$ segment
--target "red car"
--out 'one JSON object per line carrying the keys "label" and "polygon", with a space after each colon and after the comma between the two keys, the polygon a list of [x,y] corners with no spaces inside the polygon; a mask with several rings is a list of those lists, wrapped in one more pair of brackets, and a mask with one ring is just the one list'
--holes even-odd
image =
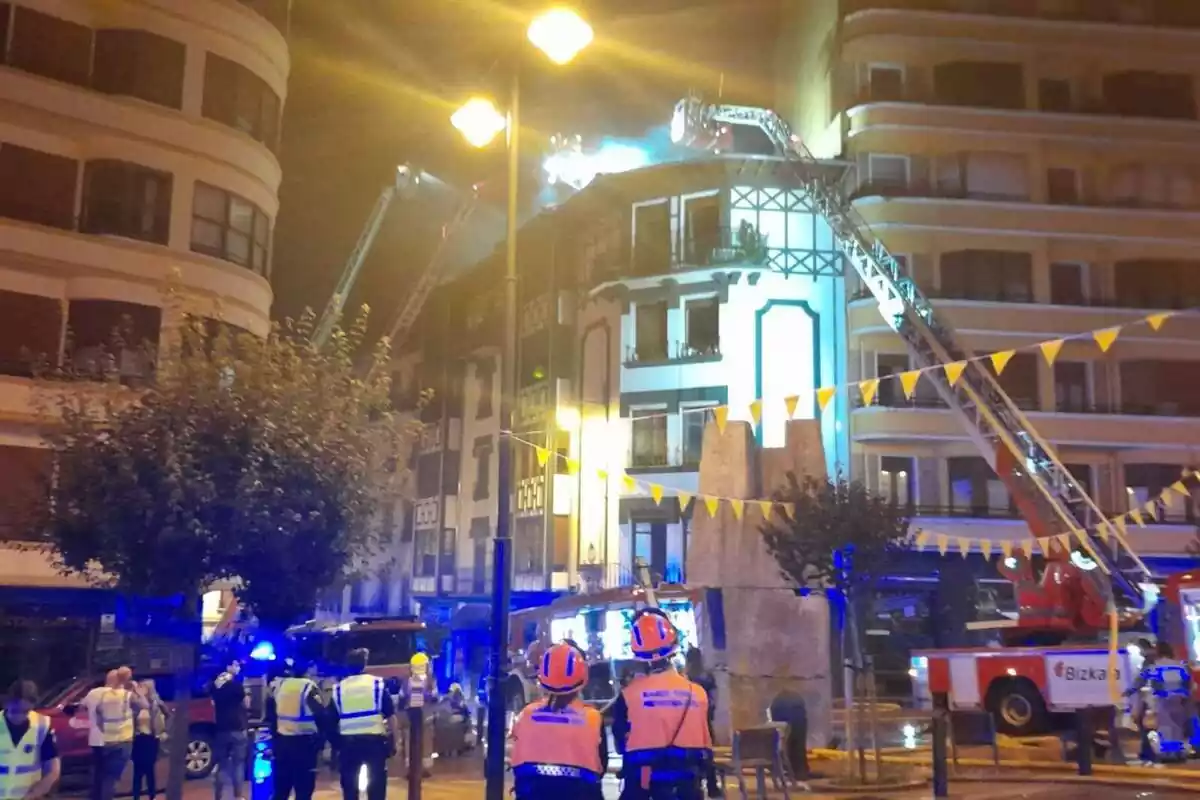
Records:
{"label": "red car", "polygon": [[[90,768],[91,749],[88,743],[89,723],[88,714],[81,704],[89,691],[102,685],[104,676],[100,674],[91,677],[74,679],[53,689],[45,695],[37,712],[50,717],[62,760],[64,777],[82,773],[87,774]],[[186,762],[188,779],[206,777],[213,769],[214,710],[208,694],[209,676],[197,675],[189,710],[189,737]],[[153,679],[159,694],[169,710],[174,710],[176,676],[171,673],[139,672],[135,679]]]}

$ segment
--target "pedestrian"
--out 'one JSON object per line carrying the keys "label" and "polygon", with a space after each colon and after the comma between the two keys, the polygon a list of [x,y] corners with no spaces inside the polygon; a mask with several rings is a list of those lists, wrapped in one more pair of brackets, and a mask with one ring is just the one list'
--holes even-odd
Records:
{"label": "pedestrian", "polygon": [[1142,638],[1135,643],[1143,659],[1142,666],[1136,679],[1126,692],[1126,696],[1131,698],[1131,712],[1139,738],[1139,761],[1148,764],[1155,762],[1155,754],[1150,734],[1151,730],[1147,723],[1147,715],[1150,710],[1153,692],[1151,684],[1157,673],[1156,663],[1158,655],[1155,647],[1148,639]]}
{"label": "pedestrian", "polygon": [[[685,674],[687,678],[704,689],[708,702],[708,712],[707,716],[710,740],[715,741],[714,721],[717,685],[713,674],[705,667],[702,651],[697,647],[690,647],[685,657]],[[710,759],[706,770],[705,777],[708,798],[719,798],[723,794],[718,781],[715,763]]]}
{"label": "pedestrian", "polygon": [[580,701],[580,693],[589,678],[586,654],[573,644],[564,642],[553,646],[544,654],[538,672],[539,684],[549,696],[549,700],[538,700],[526,706],[514,723],[512,731],[513,745],[511,758],[517,800],[602,800],[601,781],[607,769],[608,755],[602,714]]}
{"label": "pedestrian", "polygon": [[211,696],[214,709],[214,741],[213,745],[215,768],[213,779],[215,800],[223,800],[223,785],[229,784],[232,800],[245,800],[246,765],[248,754],[248,711],[250,699],[240,677],[241,663],[236,659],[229,662],[226,668],[212,683]]}
{"label": "pedestrian", "polygon": [[1158,756],[1161,761],[1180,761],[1187,759],[1188,730],[1191,717],[1190,710],[1191,684],[1190,670],[1185,664],[1174,657],[1173,649],[1168,642],[1159,642],[1156,664],[1157,673],[1152,683],[1154,690],[1156,709],[1155,715],[1158,738]]}
{"label": "pedestrian", "polygon": [[395,753],[396,733],[395,710],[391,695],[387,692],[383,679],[364,673],[370,656],[366,649],[356,649],[347,653],[346,664],[351,674],[334,686],[333,705],[336,711],[339,745],[339,776],[344,800],[358,800],[360,775],[365,772],[368,800],[386,800],[387,759]]}
{"label": "pedestrian", "polygon": [[60,777],[61,764],[50,719],[33,711],[38,695],[37,687],[30,681],[18,680],[9,687],[4,707],[0,714],[4,721],[4,731],[0,731],[0,798],[14,798],[18,800],[38,800],[49,795]]}
{"label": "pedestrian", "polygon": [[623,756],[621,800],[698,800],[702,797],[701,780],[713,758],[708,718],[708,701],[706,692],[677,671],[671,660],[679,650],[679,633],[667,615],[658,608],[645,608],[636,613],[631,624],[631,647],[634,657],[648,665],[648,673],[636,676],[624,687],[613,706],[613,736],[617,749]]}
{"label": "pedestrian", "polygon": [[96,800],[113,800],[116,788],[131,758],[134,734],[134,716],[141,707],[141,702],[132,692],[132,670],[128,667],[121,667],[106,674],[104,685],[90,691],[85,697],[83,703],[89,717],[89,742],[93,752],[91,799]]}
{"label": "pedestrian", "polygon": [[326,711],[317,685],[304,676],[304,669],[292,663],[286,676],[274,682],[266,703],[266,720],[271,729],[274,757],[274,800],[287,800],[294,789],[296,800],[311,800],[315,787],[317,762],[322,746],[321,732],[325,726]]}
{"label": "pedestrian", "polygon": [[133,769],[133,783],[132,788],[133,800],[139,800],[144,783],[148,797],[153,800],[157,794],[156,773],[160,739],[165,734],[165,713],[163,704],[157,693],[154,680],[146,679],[135,684],[135,692],[142,702],[142,706],[138,709],[135,720],[135,730],[131,758]]}

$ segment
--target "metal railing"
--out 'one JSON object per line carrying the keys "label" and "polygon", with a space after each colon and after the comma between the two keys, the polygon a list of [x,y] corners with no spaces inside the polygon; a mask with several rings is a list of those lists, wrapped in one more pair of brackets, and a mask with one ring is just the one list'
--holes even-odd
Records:
{"label": "metal railing", "polygon": [[894,10],[940,12],[979,16],[1026,17],[1050,21],[1102,23],[1137,26],[1158,26],[1192,28],[1200,27],[1200,15],[1189,3],[1157,2],[1146,0],[1135,6],[1128,4],[1107,4],[1091,0],[1078,0],[1074,4],[1041,2],[1037,0],[993,0],[989,3],[976,3],[969,7],[962,3],[943,0],[846,0],[844,6],[846,15],[869,10]]}

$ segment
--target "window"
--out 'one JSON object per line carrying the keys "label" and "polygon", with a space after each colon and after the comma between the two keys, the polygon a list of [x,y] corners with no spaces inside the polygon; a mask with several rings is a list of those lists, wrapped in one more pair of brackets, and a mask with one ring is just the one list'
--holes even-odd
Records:
{"label": "window", "polygon": [[118,376],[129,381],[150,377],[153,369],[154,352],[159,340],[161,325],[161,308],[119,301],[92,299],[76,299],[69,302],[67,325],[71,333],[70,350],[66,353],[73,367],[86,375],[98,377],[110,375],[115,370]]}
{"label": "window", "polygon": [[1180,309],[1200,305],[1200,262],[1187,260],[1139,259],[1115,262],[1115,301],[1123,307],[1153,309]]}
{"label": "window", "polygon": [[900,101],[904,99],[904,73],[901,67],[884,65],[870,65],[868,75],[869,80],[868,91],[868,99],[872,102]]}
{"label": "window", "polygon": [[638,304],[635,308],[636,322],[635,360],[640,362],[651,361],[665,361],[668,357],[667,324],[668,311],[666,302]]}
{"label": "window", "polygon": [[1084,362],[1058,361],[1053,366],[1055,385],[1056,411],[1065,412],[1085,412],[1091,408],[1091,396],[1088,363]]}
{"label": "window", "polygon": [[687,240],[686,244],[687,262],[694,265],[706,265],[713,262],[714,251],[723,246],[720,223],[720,203],[717,195],[688,198],[685,203],[687,230]]}
{"label": "window", "polygon": [[946,63],[934,67],[934,95],[936,103],[946,105],[1017,109],[1025,108],[1025,92],[1023,70],[1020,64],[963,61]]}
{"label": "window", "polygon": [[1186,74],[1169,74],[1133,70],[1103,76],[1103,93],[1106,110],[1111,113],[1124,116],[1175,119],[1196,119],[1196,109],[1192,77]]}
{"label": "window", "polygon": [[51,465],[49,449],[5,445],[0,447],[0,518],[0,541],[16,541],[34,538],[30,523],[34,512],[36,500],[46,484]]}
{"label": "window", "polygon": [[720,350],[719,320],[720,308],[718,299],[714,297],[688,301],[686,305],[686,352],[680,355],[686,356],[705,355],[717,355]]}
{"label": "window", "polygon": [[111,94],[132,96],[155,104],[177,109],[181,108],[184,73],[185,48],[182,43],[142,30],[122,29],[106,29],[96,31],[92,86],[99,91]]}
{"label": "window", "polygon": [[1006,251],[976,250],[965,250],[944,253],[941,258],[941,292],[944,297],[961,299],[998,302],[1032,302],[1032,258],[1029,253]]}
{"label": "window", "polygon": [[270,222],[265,213],[242,197],[197,181],[194,194],[191,250],[226,260],[251,269],[257,274],[268,275],[268,258],[270,243]]}
{"label": "window", "polygon": [[908,457],[884,456],[880,458],[879,493],[895,505],[906,507],[912,504],[915,500],[913,459]]}
{"label": "window", "polygon": [[274,150],[277,144],[279,108],[279,99],[264,81],[245,67],[211,53],[207,53],[202,111],[203,116],[242,131]]}
{"label": "window", "polygon": [[899,380],[888,378],[909,370],[909,360],[907,355],[895,354],[877,354],[876,359],[876,376],[881,379],[878,387],[875,404],[886,407],[896,407],[903,406],[908,404]]}
{"label": "window", "polygon": [[632,446],[631,467],[649,467],[664,466],[668,464],[667,421],[667,415],[663,409],[637,411],[632,411],[631,432]]}
{"label": "window", "polygon": [[1084,305],[1087,299],[1084,287],[1084,269],[1083,264],[1056,262],[1050,265],[1050,279],[1051,303],[1059,305]]}
{"label": "window", "polygon": [[671,259],[671,231],[669,206],[665,201],[648,205],[638,206],[634,209],[634,239],[633,268],[634,274],[640,276],[662,274],[670,271]]}
{"label": "window", "polygon": [[909,182],[909,160],[906,155],[868,154],[868,185],[859,191],[873,192],[884,195],[897,193],[907,189]]}
{"label": "window", "polygon": [[0,216],[65,229],[75,229],[75,190],[78,172],[78,162],[68,158],[11,144],[0,144]]}
{"label": "window", "polygon": [[475,446],[476,467],[473,494],[473,500],[484,500],[490,497],[490,469],[492,449],[490,444],[486,447]]}
{"label": "window", "polygon": [[666,569],[666,524],[658,522],[632,522],[633,533],[632,562],[629,569],[635,573],[640,563],[648,567],[652,577],[662,578]]}
{"label": "window", "polygon": [[168,244],[172,179],[171,175],[126,162],[102,160],[87,163],[85,167],[81,229],[87,233],[117,235],[162,244]]}
{"label": "window", "polygon": [[981,152],[966,152],[937,157],[935,165],[937,190],[940,196],[959,198],[1026,201],[1029,197],[1029,172],[1025,156],[1013,153]]}
{"label": "window", "polygon": [[476,370],[479,391],[476,412],[476,417],[481,419],[490,417],[493,413],[492,408],[494,388],[494,378],[495,372],[494,361],[485,370],[477,365]]}
{"label": "window", "polygon": [[1047,203],[1058,205],[1077,205],[1080,199],[1079,182],[1079,176],[1076,170],[1072,168],[1054,167],[1046,169]]}
{"label": "window", "polygon": [[58,298],[45,297],[0,290],[0,374],[29,377],[33,375],[35,363],[55,365],[58,357],[62,320],[62,307]]}
{"label": "window", "polygon": [[950,512],[955,515],[1008,517],[1013,515],[1015,508],[1003,483],[984,459],[977,457],[952,457],[947,460],[949,487]]}
{"label": "window", "polygon": [[92,31],[84,26],[18,5],[16,8],[9,52],[9,63],[15,67],[45,77],[81,86],[88,85],[91,65]]}
{"label": "window", "polygon": [[436,554],[438,530],[434,529],[422,529],[415,531],[413,547],[414,551],[413,562],[413,571],[415,577],[432,577],[436,575],[437,552]]}
{"label": "window", "polygon": [[1182,417],[1200,416],[1200,398],[1195,391],[1194,362],[1185,362],[1165,360],[1132,360],[1119,362],[1119,376],[1124,413]]}
{"label": "window", "polygon": [[714,406],[701,406],[697,407],[684,407],[680,409],[680,413],[682,433],[682,465],[696,466],[700,464],[702,453],[704,432],[709,422],[715,419]]}
{"label": "window", "polygon": [[1039,110],[1053,112],[1069,112],[1071,108],[1071,85],[1069,81],[1064,79],[1039,79],[1038,88]]}
{"label": "window", "polygon": [[[1176,464],[1127,464],[1124,468],[1128,511],[1136,510],[1142,513],[1147,522],[1151,521],[1146,515],[1144,504],[1159,497],[1174,483],[1180,480],[1183,474],[1183,468]],[[1195,518],[1192,498],[1173,493],[1171,508],[1162,502],[1157,503],[1156,517],[1160,520],[1170,522],[1181,522]]]}
{"label": "window", "polygon": [[[1019,408],[1027,410],[1039,410],[1039,356],[1031,353],[1017,353],[1009,361],[997,379],[1001,386]],[[993,369],[989,359],[988,368]]]}

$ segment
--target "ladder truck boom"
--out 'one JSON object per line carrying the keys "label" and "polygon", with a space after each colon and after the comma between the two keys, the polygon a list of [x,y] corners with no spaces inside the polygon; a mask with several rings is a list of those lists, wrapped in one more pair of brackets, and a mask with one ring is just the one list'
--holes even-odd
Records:
{"label": "ladder truck boom", "polygon": [[[1145,575],[1150,573],[1118,529],[1114,527],[1001,386],[995,375],[958,341],[950,327],[939,320],[931,303],[921,292],[905,268],[872,233],[867,225],[822,175],[819,164],[782,118],[768,109],[729,105],[707,105],[692,95],[677,104],[671,126],[673,140],[706,150],[716,145],[732,125],[752,125],[762,130],[775,146],[778,155],[794,165],[801,185],[832,229],[838,246],[877,301],[882,317],[903,339],[916,368],[924,369],[943,400],[959,416],[985,459],[1005,484],[1034,536],[1039,538],[1084,530],[1097,525]],[[1103,572],[1109,576],[1113,584],[1133,602],[1141,604],[1141,589],[1121,571],[1106,543],[1093,541],[1086,533],[1077,540]],[[966,361],[960,374],[953,382],[939,366]]]}
{"label": "ladder truck boom", "polygon": [[394,198],[399,193],[407,193],[415,189],[422,179],[422,173],[415,173],[410,167],[404,165],[397,167],[393,183],[383,188],[345,265],[337,283],[314,329],[312,341],[318,348],[327,343],[343,311],[348,295],[356,283],[364,262],[371,249]]}

